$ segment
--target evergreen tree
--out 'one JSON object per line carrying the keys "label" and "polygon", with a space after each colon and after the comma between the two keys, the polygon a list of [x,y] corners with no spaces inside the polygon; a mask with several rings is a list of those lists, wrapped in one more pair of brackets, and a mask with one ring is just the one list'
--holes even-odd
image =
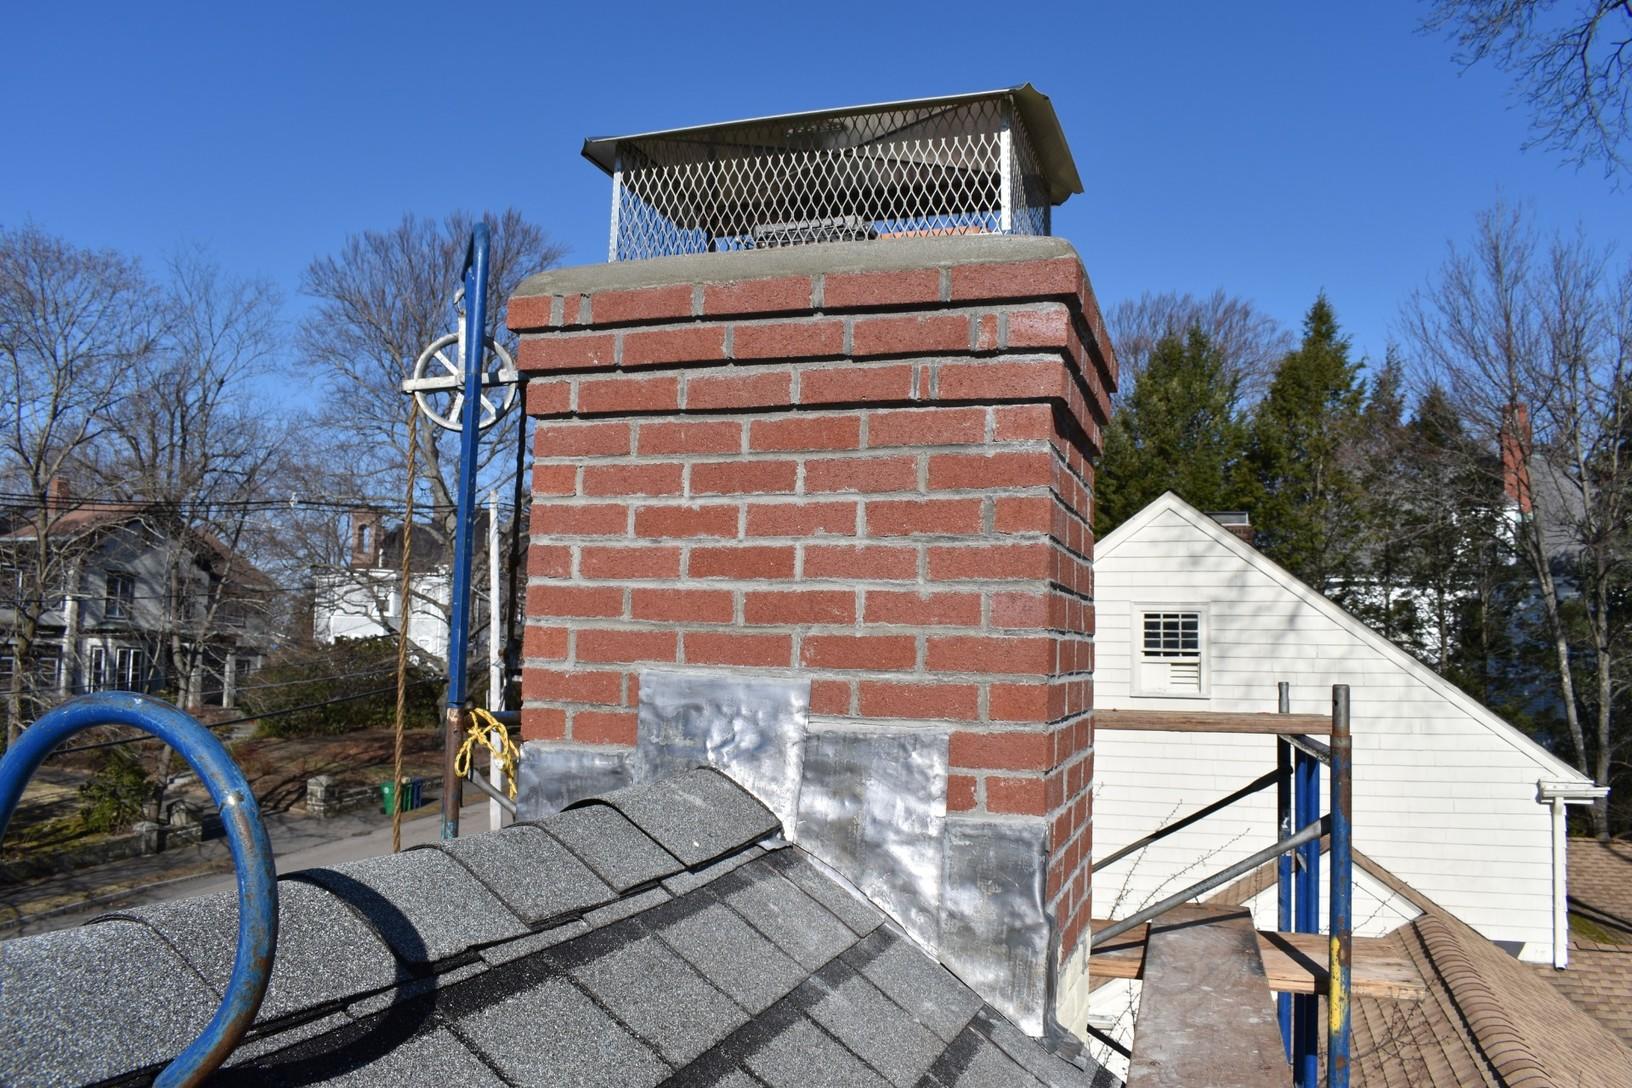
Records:
{"label": "evergreen tree", "polygon": [[1363,433],[1363,391],[1359,364],[1349,359],[1350,342],[1341,333],[1331,305],[1322,293],[1307,312],[1300,346],[1283,358],[1268,392],[1255,411],[1248,440],[1245,487],[1260,547],[1304,581],[1346,604],[1359,574],[1362,483],[1354,470],[1353,447]]}
{"label": "evergreen tree", "polygon": [[1361,577],[1350,587],[1348,604],[1352,611],[1374,629],[1396,642],[1415,648],[1420,624],[1408,573],[1410,559],[1409,428],[1404,420],[1403,367],[1391,346],[1382,368],[1374,375],[1362,414],[1360,431],[1347,454],[1348,467],[1360,484],[1354,537]]}
{"label": "evergreen tree", "polygon": [[1106,429],[1105,448],[1096,476],[1096,532],[1102,536],[1169,489],[1202,509],[1234,508],[1240,504],[1237,466],[1242,450],[1242,428],[1238,417],[1239,381],[1208,336],[1194,325],[1184,336],[1169,335],[1159,340],[1127,400]]}

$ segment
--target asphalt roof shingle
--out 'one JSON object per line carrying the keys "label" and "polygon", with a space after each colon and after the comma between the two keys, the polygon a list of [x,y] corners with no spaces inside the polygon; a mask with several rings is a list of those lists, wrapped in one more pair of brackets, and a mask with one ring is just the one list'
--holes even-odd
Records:
{"label": "asphalt roof shingle", "polygon": [[[768,852],[741,839],[766,827],[747,793],[709,771],[643,789],[627,807],[688,857],[705,842],[723,852],[686,865],[621,813],[625,797],[450,845],[290,876],[279,882],[283,937],[264,1014],[214,1082],[232,1084],[391,1086],[502,1084],[698,1088],[914,1087],[934,1066],[955,1079],[976,1070],[1006,1069],[1012,1084],[1034,1086],[1033,1066],[1068,1070],[1058,1088],[1090,1088],[1093,1072],[1066,1063],[1001,1019],[866,901],[794,848],[768,839]],[[0,1084],[67,1086],[153,1073],[189,1043],[210,1018],[231,965],[237,903],[229,896],[146,907],[75,930],[0,944]],[[676,798],[706,798],[731,830],[703,837],[685,829],[696,816]]]}

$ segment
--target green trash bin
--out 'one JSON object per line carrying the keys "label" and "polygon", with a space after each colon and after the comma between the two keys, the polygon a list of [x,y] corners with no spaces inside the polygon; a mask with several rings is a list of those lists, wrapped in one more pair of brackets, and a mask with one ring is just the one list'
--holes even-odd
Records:
{"label": "green trash bin", "polygon": [[408,781],[404,780],[402,784],[403,788],[399,791],[398,784],[390,781],[382,783],[380,787],[382,799],[382,813],[391,815],[394,809],[400,802],[402,811],[406,811],[411,807],[409,803],[411,794]]}

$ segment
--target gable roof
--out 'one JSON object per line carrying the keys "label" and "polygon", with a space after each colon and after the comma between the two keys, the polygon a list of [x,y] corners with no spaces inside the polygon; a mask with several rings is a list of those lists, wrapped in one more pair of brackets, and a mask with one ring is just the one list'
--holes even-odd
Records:
{"label": "gable roof", "polygon": [[[396,855],[286,875],[279,881],[279,947],[265,1001],[249,1036],[211,1083],[396,1085],[421,1083],[623,1085],[817,1085],[1096,1088],[1116,1081],[1081,1058],[1076,1064],[1023,1034],[917,946],[878,909],[819,863],[779,838],[780,824],[756,799],[716,771],[699,770],[600,796],[544,820]],[[209,1018],[231,968],[237,900],[228,894],[111,913],[81,928],[0,944],[0,1083],[71,1085],[149,1076],[181,1049]]]}
{"label": "gable roof", "polygon": [[1534,741],[1471,696],[1313,588],[1169,490],[1095,544],[1095,561],[1103,560],[1161,516],[1170,513],[1313,609],[1446,701],[1454,705],[1537,765],[1539,774],[1551,780],[1591,786],[1591,780]]}

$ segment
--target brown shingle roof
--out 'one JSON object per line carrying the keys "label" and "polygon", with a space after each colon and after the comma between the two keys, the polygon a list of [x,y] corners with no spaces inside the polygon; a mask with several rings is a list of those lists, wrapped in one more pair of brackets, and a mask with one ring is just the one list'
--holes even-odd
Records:
{"label": "brown shingle roof", "polygon": [[1619,841],[1601,842],[1593,838],[1577,837],[1570,840],[1568,850],[1568,885],[1571,910],[1632,942],[1632,843]]}
{"label": "brown shingle roof", "polygon": [[1632,1047],[1632,946],[1577,941],[1572,943],[1567,969],[1560,971],[1547,965],[1535,966],[1535,970],[1579,1008],[1617,1036],[1627,1047]]}

